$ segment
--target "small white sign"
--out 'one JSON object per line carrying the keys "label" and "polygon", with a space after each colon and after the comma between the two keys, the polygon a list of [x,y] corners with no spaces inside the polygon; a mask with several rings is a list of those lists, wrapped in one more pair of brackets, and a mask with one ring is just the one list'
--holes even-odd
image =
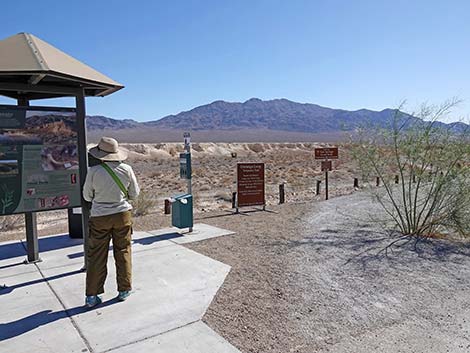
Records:
{"label": "small white sign", "polygon": [[183,136],[184,136],[184,145],[186,146],[190,145],[191,139],[190,134],[189,132],[185,132]]}

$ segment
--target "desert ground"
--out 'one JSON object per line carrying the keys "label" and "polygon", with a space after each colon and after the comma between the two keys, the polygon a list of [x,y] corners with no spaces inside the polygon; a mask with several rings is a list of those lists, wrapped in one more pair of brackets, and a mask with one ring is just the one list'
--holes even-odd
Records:
{"label": "desert ground", "polygon": [[[204,318],[205,322],[244,353],[274,352],[278,353],[345,352],[470,352],[470,308],[468,299],[470,291],[470,245],[467,241],[435,239],[417,242],[404,239],[386,251],[387,246],[398,238],[390,232],[378,205],[373,202],[367,187],[353,189],[353,177],[361,179],[347,144],[340,145],[340,156],[330,174],[330,201],[324,201],[324,184],[320,195],[315,195],[316,180],[325,180],[319,162],[314,160],[313,149],[322,143],[194,143],[193,147],[193,189],[195,197],[195,222],[208,224],[235,231],[235,235],[212,239],[188,245],[192,249],[231,266],[231,271]],[[178,153],[182,150],[182,145],[173,143],[147,144],[124,144],[129,153],[129,162],[134,168],[146,198],[153,205],[148,214],[135,218],[135,230],[149,230],[170,226],[170,216],[163,214],[164,198],[186,191],[186,182],[179,179]],[[236,190],[235,169],[237,162],[266,162],[267,212],[248,208],[234,215],[231,206],[231,193]],[[63,210],[39,214],[40,235],[67,232],[67,215]],[[24,231],[18,227],[9,231],[2,231],[1,240],[24,238]],[[278,187],[281,182],[286,184],[286,204],[278,205]]]}
{"label": "desert ground", "polygon": [[[329,145],[325,143],[192,143],[193,178],[192,183],[196,214],[231,209],[232,192],[236,191],[236,166],[238,162],[264,162],[266,177],[266,201],[268,206],[279,203],[279,184],[285,183],[286,202],[295,202],[313,200],[321,200],[324,196],[324,173],[320,169],[320,161],[314,159],[314,148]],[[142,191],[148,212],[158,218],[163,212],[164,200],[172,196],[186,192],[187,188],[186,181],[179,178],[179,152],[183,151],[182,143],[137,144],[130,143],[121,145],[130,153],[127,163],[133,166]],[[347,145],[340,145],[340,159],[333,162],[333,170],[329,175],[329,196],[334,197],[354,192],[353,183],[354,177],[359,177]],[[67,216],[64,210],[39,213],[39,226],[40,234],[67,232]],[[9,230],[2,229],[2,240],[18,238],[23,236],[21,216],[10,217],[17,227],[8,226]],[[145,230],[147,226],[145,217],[136,218],[136,230]],[[316,180],[322,180],[320,196],[316,195]]]}

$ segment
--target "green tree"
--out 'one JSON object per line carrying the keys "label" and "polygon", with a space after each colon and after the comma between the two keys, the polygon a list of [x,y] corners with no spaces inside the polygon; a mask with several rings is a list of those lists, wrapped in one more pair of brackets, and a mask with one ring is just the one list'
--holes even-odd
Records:
{"label": "green tree", "polygon": [[353,152],[363,175],[369,180],[373,177],[378,177],[383,187],[374,189],[374,198],[380,204],[399,232],[405,235],[411,235],[419,237],[427,237],[445,233],[457,233],[464,236],[470,236],[470,130],[467,124],[446,125],[438,122],[449,114],[458,101],[452,100],[440,106],[423,105],[417,113],[406,114],[402,112],[403,104],[394,112],[390,128],[370,129],[361,129],[356,137]]}

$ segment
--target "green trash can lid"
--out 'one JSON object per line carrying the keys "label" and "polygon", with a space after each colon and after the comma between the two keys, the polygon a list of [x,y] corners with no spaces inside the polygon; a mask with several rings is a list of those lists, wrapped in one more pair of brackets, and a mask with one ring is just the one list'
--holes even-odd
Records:
{"label": "green trash can lid", "polygon": [[172,198],[175,200],[179,200],[191,198],[193,196],[190,194],[179,194],[181,195],[177,195]]}

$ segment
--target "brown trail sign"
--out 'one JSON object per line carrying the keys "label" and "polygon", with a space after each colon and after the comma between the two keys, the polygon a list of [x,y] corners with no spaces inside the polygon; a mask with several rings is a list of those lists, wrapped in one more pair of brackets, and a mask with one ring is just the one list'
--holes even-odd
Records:
{"label": "brown trail sign", "polygon": [[331,148],[315,148],[315,159],[326,159],[324,160],[333,159],[338,159],[338,147],[335,147]]}
{"label": "brown trail sign", "polygon": [[322,161],[321,164],[321,170],[324,171],[331,171],[332,169],[332,161]]}
{"label": "brown trail sign", "polygon": [[260,205],[265,206],[265,174],[264,163],[237,163],[237,213],[239,207],[252,206]]}
{"label": "brown trail sign", "polygon": [[[329,147],[327,148],[315,148],[314,152],[316,160],[322,160],[321,165],[321,170],[325,172],[325,199],[328,200],[328,171],[332,171],[332,163],[331,159],[339,159],[338,147]],[[318,190],[318,184],[317,187]]]}

